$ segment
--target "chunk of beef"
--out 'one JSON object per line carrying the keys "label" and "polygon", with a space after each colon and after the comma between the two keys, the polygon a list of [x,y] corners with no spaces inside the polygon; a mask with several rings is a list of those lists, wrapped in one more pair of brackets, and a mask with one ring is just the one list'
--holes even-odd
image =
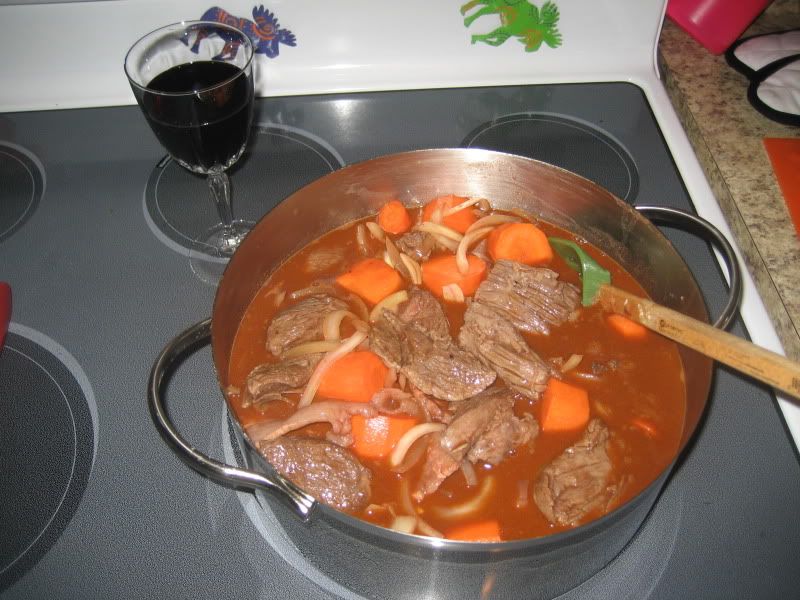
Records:
{"label": "chunk of beef", "polygon": [[467,459],[474,463],[480,462],[494,465],[498,464],[514,449],[529,443],[539,435],[539,425],[532,415],[527,414],[520,418],[503,411],[495,413],[494,417],[484,432],[474,443],[467,454]]}
{"label": "chunk of beef", "polygon": [[[450,452],[441,446],[442,433],[435,433],[429,437],[425,460],[420,478],[412,495],[413,499],[418,502],[437,490],[442,483],[452,474],[459,469],[464,454]],[[456,456],[461,454],[461,457]]]}
{"label": "chunk of beef", "polygon": [[538,425],[531,415],[526,415],[520,419],[513,414],[514,395],[504,388],[493,388],[459,405],[453,418],[443,435],[441,443],[444,448],[452,452],[462,447],[467,447],[466,458],[472,462],[483,462],[493,465],[499,464],[508,453],[518,446],[528,443],[538,435]]}
{"label": "chunk of beef", "polygon": [[549,334],[551,326],[558,325],[569,319],[580,303],[580,292],[573,284],[559,281],[557,273],[549,269],[541,267],[532,267],[513,261],[499,260],[493,266],[487,278],[479,287],[474,296],[474,300],[494,310],[519,330],[534,333]]}
{"label": "chunk of beef", "polygon": [[353,513],[359,511],[368,505],[371,492],[371,472],[357,460],[355,456],[346,449],[325,440],[309,437],[284,436],[272,441],[263,443],[258,446],[260,452],[276,471],[310,494],[316,499],[337,509]]}
{"label": "chunk of beef", "polygon": [[512,418],[513,398],[507,391],[499,388],[495,388],[486,391],[460,404],[457,409],[453,419],[443,434],[441,444],[445,449],[463,457],[490,426],[496,416]]}
{"label": "chunk of beef", "polygon": [[447,424],[452,420],[453,414],[451,409],[458,404],[452,404],[446,401],[430,398],[418,389],[412,387],[412,395],[421,408],[425,416],[425,420],[431,422],[438,422]]}
{"label": "chunk of beef", "polygon": [[520,419],[513,414],[514,397],[506,388],[492,388],[460,404],[451,421],[443,432],[430,438],[425,461],[420,478],[413,496],[418,501],[438,489],[442,482],[459,468],[464,459],[473,463],[482,462],[494,465],[498,464],[514,449],[533,440],[539,433],[538,423],[529,414]]}
{"label": "chunk of beef", "polygon": [[434,340],[422,329],[412,326],[405,329],[401,338],[403,362],[400,370],[412,384],[423,392],[436,398],[452,401],[461,401],[471,397],[485,389],[494,382],[496,375],[495,371],[485,365],[473,355],[459,347],[450,340]]}
{"label": "chunk of beef", "polygon": [[552,371],[551,367],[533,351],[513,325],[496,311],[478,302],[473,302],[465,313],[464,324],[459,333],[459,344],[496,371],[499,377],[513,389],[530,398],[537,398],[544,389]]}
{"label": "chunk of beef", "polygon": [[432,338],[438,340],[450,340],[450,329],[449,322],[439,302],[430,292],[417,288],[412,288],[409,293],[409,299],[399,306],[398,315],[403,322],[413,324],[427,333]]}
{"label": "chunk of beef", "polygon": [[391,367],[399,371],[403,363],[403,340],[405,328],[414,327],[425,332],[433,339],[449,343],[450,339],[449,330],[449,323],[440,305],[433,295],[426,291],[414,287],[409,293],[409,300],[399,306],[397,316],[392,315],[386,318],[379,318],[370,331],[370,348],[384,360]]}
{"label": "chunk of beef", "polygon": [[369,332],[369,344],[370,350],[377,354],[390,368],[400,371],[403,363],[403,347],[402,340],[405,324],[397,318],[387,317],[390,313],[384,310],[382,314],[372,326]]}
{"label": "chunk of beef", "polygon": [[417,290],[412,292],[410,300],[399,308],[398,315],[385,310],[370,331],[370,349],[378,355],[391,367],[403,374],[409,382],[424,393],[440,399],[451,401],[460,401],[475,395],[493,383],[496,373],[473,355],[458,347],[450,338],[449,325],[437,301],[427,291]]}
{"label": "chunk of beef", "polygon": [[405,234],[398,239],[396,243],[399,250],[419,262],[427,260],[436,247],[436,241],[430,234],[420,231],[412,231]]}
{"label": "chunk of beef", "polygon": [[254,368],[247,376],[245,386],[245,392],[242,397],[242,407],[246,408],[254,404],[260,404],[281,398],[282,393],[302,387],[307,383],[314,369],[322,358],[323,354],[312,354],[288,359],[275,363],[265,363]]}
{"label": "chunk of beef", "polygon": [[561,525],[574,525],[589,512],[597,508],[606,506],[616,493],[616,485],[611,482],[612,465],[607,452],[607,446],[609,435],[607,427],[598,419],[593,419],[588,425],[583,437],[575,444],[568,448],[542,471],[535,482],[533,494],[534,500],[544,515],[551,523]]}
{"label": "chunk of beef", "polygon": [[272,320],[267,329],[267,347],[273,355],[279,356],[291,347],[304,342],[322,339],[322,324],[326,316],[330,313],[337,310],[348,310],[347,304],[341,300],[327,295],[315,295],[303,299],[299,302],[279,312]]}

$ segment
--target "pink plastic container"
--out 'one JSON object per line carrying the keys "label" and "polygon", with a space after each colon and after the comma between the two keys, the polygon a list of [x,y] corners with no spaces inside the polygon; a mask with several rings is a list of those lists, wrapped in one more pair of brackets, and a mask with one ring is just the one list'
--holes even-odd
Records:
{"label": "pink plastic container", "polygon": [[667,7],[667,16],[712,53],[717,54],[724,52],[771,2],[771,0],[669,0]]}

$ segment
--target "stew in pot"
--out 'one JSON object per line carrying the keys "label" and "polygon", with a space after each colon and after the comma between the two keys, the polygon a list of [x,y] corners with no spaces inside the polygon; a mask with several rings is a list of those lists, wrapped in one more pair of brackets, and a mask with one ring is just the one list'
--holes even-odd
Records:
{"label": "stew in pot", "polygon": [[615,286],[645,296],[643,288],[610,257],[569,232],[526,215],[495,211],[486,200],[445,196],[413,209],[391,201],[376,215],[329,232],[288,259],[270,277],[246,311],[234,341],[227,395],[250,440],[276,469],[320,501],[376,524],[409,533],[467,541],[501,541],[542,536],[581,525],[623,504],[648,486],[675,457],[683,427],[686,398],[682,364],[675,344],[625,319],[581,303],[581,278],[553,248],[574,243],[610,273]]}

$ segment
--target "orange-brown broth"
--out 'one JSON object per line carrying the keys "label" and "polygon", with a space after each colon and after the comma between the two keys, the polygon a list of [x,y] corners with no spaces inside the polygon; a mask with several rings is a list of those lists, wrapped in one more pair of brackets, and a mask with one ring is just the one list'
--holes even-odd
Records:
{"label": "orange-brown broth", "polygon": [[[624,482],[612,508],[628,501],[653,481],[675,457],[683,427],[686,401],[683,369],[675,344],[651,332],[644,341],[627,341],[607,325],[600,307],[582,308],[578,318],[553,329],[549,336],[525,335],[529,344],[543,359],[581,354],[585,356],[575,371],[585,371],[590,361],[616,359],[625,367],[606,372],[601,382],[591,382],[567,372],[564,379],[589,390],[592,417],[600,416],[610,429],[609,453],[613,462],[615,480]],[[337,275],[361,257],[355,237],[355,223],[323,235],[280,266],[253,300],[243,318],[234,342],[229,372],[232,389],[243,387],[247,374],[258,364],[276,360],[266,348],[266,327],[278,309],[287,306],[287,301],[276,307],[276,289],[288,293],[308,286],[312,281]],[[565,434],[541,433],[531,445],[521,448],[495,467],[475,465],[479,488],[482,479],[493,474],[497,482],[490,504],[466,520],[497,519],[504,540],[537,537],[568,528],[550,525],[533,502],[532,483],[539,471],[580,437],[581,432]],[[474,496],[477,488],[467,488],[463,474],[456,472],[418,506],[417,512],[430,526],[443,533],[462,523],[437,515],[437,508],[462,502]],[[403,477],[413,486],[419,475],[422,461],[403,476],[391,471],[385,463],[363,460],[373,473],[371,504],[391,503],[401,507],[400,490]],[[230,401],[242,426],[264,419],[284,418],[293,411],[291,405],[275,401],[263,408],[241,407],[235,394]],[[646,295],[640,285],[612,259],[592,246],[581,244],[611,274],[615,285],[636,294]],[[312,254],[337,248],[342,252],[342,262],[309,275],[304,268]],[[444,303],[454,337],[463,322],[464,305]],[[580,284],[577,274],[557,255],[548,267],[558,272],[561,279]],[[528,411],[539,418],[539,402],[519,398],[514,409],[519,416]],[[388,525],[392,517],[386,510],[357,515],[379,525]],[[537,222],[547,235],[576,240],[572,234],[546,222]],[[302,433],[324,436],[327,426],[317,425],[306,428]],[[517,507],[521,484],[527,489],[527,506]],[[597,511],[584,517],[583,523],[599,516]],[[381,245],[372,241],[377,256]]]}

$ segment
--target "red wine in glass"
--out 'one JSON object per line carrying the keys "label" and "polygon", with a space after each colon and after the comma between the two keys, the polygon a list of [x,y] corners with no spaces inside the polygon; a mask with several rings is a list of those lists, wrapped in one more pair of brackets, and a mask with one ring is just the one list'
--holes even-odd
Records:
{"label": "red wine in glass", "polygon": [[221,222],[192,244],[189,263],[200,278],[210,283],[217,283],[228,260],[253,224],[232,218],[230,184],[226,170],[238,160],[246,147],[253,116],[254,90],[252,62],[254,51],[250,39],[238,29],[214,22],[185,22],[167,26],[146,35],[133,46],[126,57],[125,70],[135,97],[154,134],[173,159],[186,169],[206,176]]}
{"label": "red wine in glass", "polygon": [[[237,67],[224,62],[202,61],[177,65],[158,75],[146,86],[141,103],[144,114],[157,138],[175,160],[190,170],[206,173],[218,165],[229,166],[237,160],[245,146],[252,119],[253,101],[253,88],[251,80]],[[200,92],[189,97],[167,95],[190,89],[201,90],[211,88],[212,92]]]}

